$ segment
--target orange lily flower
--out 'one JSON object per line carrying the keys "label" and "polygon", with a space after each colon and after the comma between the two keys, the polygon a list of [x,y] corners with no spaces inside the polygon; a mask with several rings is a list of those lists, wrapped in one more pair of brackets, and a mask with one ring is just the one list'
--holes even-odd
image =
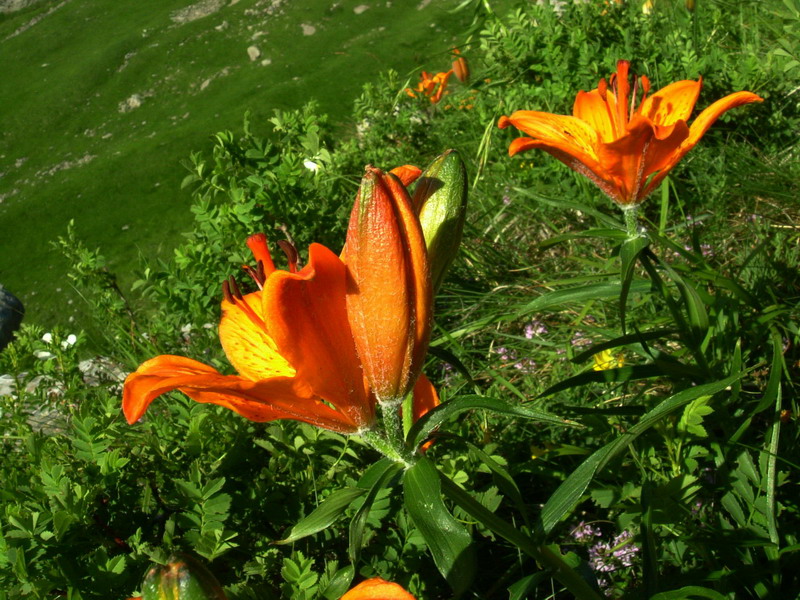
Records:
{"label": "orange lily flower", "polygon": [[[263,233],[252,236],[247,240],[258,266],[245,268],[260,290],[243,295],[232,277],[224,284],[219,336],[226,355],[239,375],[223,375],[211,367],[183,356],[162,355],[147,361],[126,379],[123,394],[123,411],[130,424],[139,420],[156,397],[176,389],[198,402],[222,405],[253,421],[292,419],[346,434],[367,430],[375,424],[375,401],[387,393],[413,393],[414,414],[422,414],[439,403],[434,387],[420,372],[430,333],[430,286],[424,242],[404,187],[395,177],[371,168],[365,178],[381,189],[375,201],[356,201],[362,212],[370,216],[379,205],[380,217],[369,216],[369,227],[351,227],[344,256],[356,266],[350,266],[323,245],[311,244],[308,263],[301,271],[296,268],[296,250],[285,244],[291,270],[276,270]],[[371,224],[395,234],[382,245],[356,236],[371,233]],[[404,207],[383,210],[397,196]],[[413,178],[413,168],[407,167],[400,174],[407,179]],[[393,304],[390,295],[403,296],[403,302]],[[386,246],[394,251],[389,255],[380,254]],[[400,347],[404,331],[407,349]],[[374,275],[383,274],[383,285]],[[394,260],[411,262],[396,265]],[[363,190],[358,198],[368,197]]]}
{"label": "orange lily flower", "polygon": [[353,588],[344,595],[340,600],[415,600],[415,598],[401,586],[395,583],[386,581],[380,578],[374,578],[364,581]]}
{"label": "orange lily flower", "polygon": [[424,70],[421,74],[421,79],[416,88],[406,88],[406,93],[413,98],[419,93],[429,98],[431,102],[435,104],[440,101],[445,92],[449,78],[453,73],[452,69],[446,72],[440,72],[432,76]]}
{"label": "orange lily flower", "polygon": [[[670,171],[699,141],[713,123],[725,112],[740,105],[763,100],[755,94],[745,91],[731,94],[715,102],[700,113],[691,125],[687,124],[702,87],[702,78],[697,81],[686,80],[673,83],[649,96],[649,82],[646,75],[629,83],[629,61],[620,60],[608,84],[602,78],[597,88],[589,92],[579,91],[574,104],[572,117],[534,111],[516,111],[510,117],[502,116],[497,124],[501,129],[512,125],[530,136],[514,139],[509,148],[509,155],[535,148],[541,148],[577,172],[587,177],[614,201],[623,207],[637,205],[653,191]],[[637,89],[641,85],[642,99],[636,106]]]}

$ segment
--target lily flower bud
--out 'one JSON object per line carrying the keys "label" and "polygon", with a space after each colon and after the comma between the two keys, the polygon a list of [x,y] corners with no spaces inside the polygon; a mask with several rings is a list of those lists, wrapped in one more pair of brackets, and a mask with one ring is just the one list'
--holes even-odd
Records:
{"label": "lily flower bud", "polygon": [[364,374],[377,400],[383,404],[398,404],[412,390],[421,370],[430,337],[432,292],[425,240],[406,188],[396,176],[368,166],[350,217],[344,256],[348,272],[346,301],[348,318]]}
{"label": "lily flower bud", "polygon": [[147,572],[142,587],[142,600],[227,600],[223,591],[215,577],[200,563],[188,555],[176,554],[167,559],[169,564],[154,566]]}
{"label": "lily flower bud", "polygon": [[454,59],[452,66],[452,71],[461,82],[464,83],[468,81],[470,76],[470,71],[468,63],[464,57],[460,55],[460,51],[457,49],[453,50]]}
{"label": "lily flower bud", "polygon": [[417,182],[412,201],[421,225],[426,244],[434,294],[439,288],[449,267],[457,254],[461,241],[465,219],[468,194],[466,171],[463,161],[456,150],[448,150],[432,162]]}

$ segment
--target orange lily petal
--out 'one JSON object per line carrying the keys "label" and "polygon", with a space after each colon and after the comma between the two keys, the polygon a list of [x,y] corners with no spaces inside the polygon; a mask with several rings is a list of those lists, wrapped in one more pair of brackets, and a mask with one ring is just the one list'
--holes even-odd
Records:
{"label": "orange lily petal", "polygon": [[717,101],[702,111],[692,123],[689,129],[689,135],[668,159],[668,164],[650,181],[643,196],[652,192],[675,165],[694,147],[713,124],[723,113],[735,107],[754,102],[762,102],[763,98],[750,92],[740,91],[729,95]]}
{"label": "orange lily petal", "polygon": [[181,356],[162,355],[145,362],[126,379],[123,394],[123,411],[130,425],[140,418],[155,398],[170,391],[177,389],[196,401],[217,404],[233,410],[250,420],[263,422],[278,419],[295,419],[343,433],[353,433],[359,428],[344,415],[336,411],[314,398],[309,389],[303,389],[293,378],[281,377],[255,382],[236,376],[222,375],[210,366]]}
{"label": "orange lily petal", "polygon": [[422,172],[421,169],[413,165],[405,165],[394,168],[389,172],[391,173],[399,178],[403,185],[407,187],[419,178]]}
{"label": "orange lily petal", "polygon": [[297,379],[307,383],[316,395],[329,402],[360,427],[367,427],[374,422],[374,406],[368,395],[348,320],[345,301],[346,285],[346,268],[334,253],[322,245],[312,244],[309,250],[309,263],[298,273],[277,271],[265,282],[263,301],[264,311],[269,317],[267,328],[279,351],[297,370]]}
{"label": "orange lily petal", "polygon": [[690,131],[688,139],[684,142],[683,146],[688,146],[687,151],[693,147],[720,116],[725,112],[733,108],[746,104],[754,102],[762,102],[764,99],[753,93],[745,91],[741,91],[729,95],[715,102],[700,113],[691,124]]}
{"label": "orange lily petal", "polygon": [[398,584],[386,581],[380,578],[372,578],[361,583],[346,593],[340,600],[415,600],[414,597]]}
{"label": "orange lily petal", "polygon": [[645,119],[638,116],[630,124],[627,134],[610,143],[600,145],[599,154],[599,161],[608,177],[613,178],[616,189],[616,200],[622,204],[627,204],[633,202],[646,176],[644,172],[644,153],[653,136],[653,126]]}
{"label": "orange lily petal", "polygon": [[669,127],[680,121],[687,122],[690,117],[699,96],[702,86],[702,79],[697,81],[685,80],[672,83],[645,99],[639,109],[639,113],[656,125],[663,127]]}
{"label": "orange lily petal", "polygon": [[573,116],[587,123],[596,132],[602,142],[610,142],[617,138],[617,133],[608,102],[600,95],[600,91],[596,89],[589,92],[578,91],[573,108]]}
{"label": "orange lily petal", "polygon": [[500,119],[503,126],[511,124],[525,133],[544,146],[555,148],[575,157],[582,162],[584,158],[597,161],[596,147],[598,135],[589,124],[578,118],[535,111],[516,111],[509,117]]}
{"label": "orange lily petal", "polygon": [[416,421],[428,412],[440,404],[439,398],[435,388],[428,378],[423,374],[421,374],[415,385],[413,393],[413,420]]}
{"label": "orange lily petal", "polygon": [[284,357],[279,354],[275,343],[265,329],[262,307],[262,295],[260,291],[245,295],[243,299],[234,304],[226,300],[221,303],[223,313],[219,327],[219,337],[229,361],[240,375],[254,381],[279,376],[291,377],[295,375],[295,371]]}

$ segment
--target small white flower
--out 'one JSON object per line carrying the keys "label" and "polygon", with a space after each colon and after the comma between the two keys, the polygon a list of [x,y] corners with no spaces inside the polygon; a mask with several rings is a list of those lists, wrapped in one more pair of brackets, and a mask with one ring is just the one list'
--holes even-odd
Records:
{"label": "small white flower", "polygon": [[190,323],[181,327],[181,330],[180,330],[182,334],[186,335],[190,334],[193,329],[193,325]]}
{"label": "small white flower", "polygon": [[40,350],[34,351],[34,355],[37,359],[42,360],[48,360],[55,357],[56,356],[52,353],[47,351]]}
{"label": "small white flower", "polygon": [[305,159],[303,163],[304,167],[313,172],[315,172],[319,170],[320,166],[315,162],[309,159]]}
{"label": "small white flower", "polygon": [[70,334],[61,344],[62,349],[66,350],[68,348],[72,346],[77,342],[77,338],[75,334]]}
{"label": "small white flower", "polygon": [[51,333],[47,332],[42,336],[41,340],[44,342],[48,344],[52,343],[53,338]]}

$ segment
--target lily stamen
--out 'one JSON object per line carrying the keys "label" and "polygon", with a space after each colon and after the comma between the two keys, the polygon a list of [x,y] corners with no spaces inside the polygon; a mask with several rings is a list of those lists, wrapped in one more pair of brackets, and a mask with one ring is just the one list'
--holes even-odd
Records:
{"label": "lily stamen", "polygon": [[286,240],[278,240],[278,245],[287,257],[290,272],[294,273],[298,272],[299,256],[298,252],[292,243]]}

